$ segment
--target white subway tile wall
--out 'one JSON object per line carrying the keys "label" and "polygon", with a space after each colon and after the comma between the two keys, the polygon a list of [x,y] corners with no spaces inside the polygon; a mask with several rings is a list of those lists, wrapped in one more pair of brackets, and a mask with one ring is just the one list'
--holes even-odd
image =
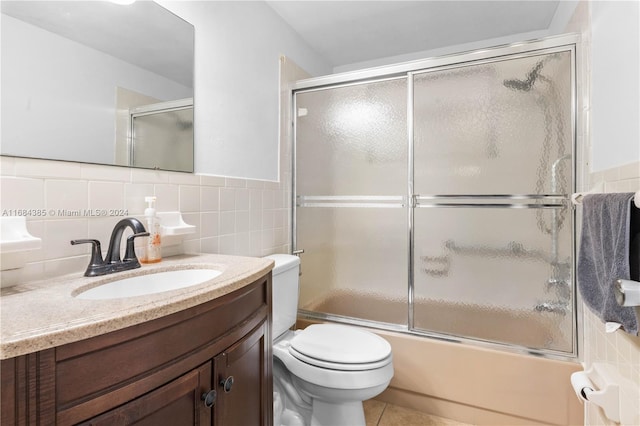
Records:
{"label": "white subway tile wall", "polygon": [[[634,382],[636,390],[640,392],[640,337],[631,335],[619,330],[613,333],[606,333],[603,322],[585,306],[584,311],[584,354],[583,358],[586,368],[590,367],[593,362],[606,362],[615,366],[621,375]],[[592,187],[600,182],[604,182],[604,192],[635,192],[640,190],[640,161],[626,165],[590,174],[588,186]],[[585,425],[618,425],[606,418],[601,410],[593,404],[587,404],[586,410]],[[627,393],[622,396],[624,404],[628,407],[635,407],[638,411],[637,418],[640,419],[640,403]]]}
{"label": "white subway tile wall", "polygon": [[88,186],[88,182],[79,180],[63,180],[45,179],[45,209],[55,211],[74,210],[80,210],[89,207]]}
{"label": "white subway tile wall", "polygon": [[[145,207],[144,197],[151,194],[157,196],[157,211],[181,211],[185,222],[197,226],[196,233],[187,235],[177,247],[171,247],[170,253],[214,253],[253,256],[290,252],[290,181],[281,179],[280,183],[180,173],[125,168],[121,167],[8,157],[0,157],[0,185],[1,189],[0,208],[3,215],[27,215],[28,231],[43,240],[42,248],[31,253],[30,261],[21,273],[21,280],[25,281],[83,272],[89,261],[89,245],[72,246],[69,240],[85,238],[100,239],[104,253],[107,248],[111,231],[116,222],[126,216],[134,216],[142,219]],[[282,164],[288,164],[287,154],[283,153]],[[285,172],[286,180],[291,175]]]}

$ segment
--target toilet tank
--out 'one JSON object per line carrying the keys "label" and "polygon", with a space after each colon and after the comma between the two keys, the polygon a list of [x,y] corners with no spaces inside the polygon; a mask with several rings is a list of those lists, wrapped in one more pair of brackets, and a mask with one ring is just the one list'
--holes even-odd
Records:
{"label": "toilet tank", "polygon": [[294,325],[296,321],[297,313],[299,285],[299,271],[300,259],[296,256],[284,254],[267,255],[265,258],[274,260],[275,264],[272,273],[272,309],[273,331],[272,335],[274,340]]}

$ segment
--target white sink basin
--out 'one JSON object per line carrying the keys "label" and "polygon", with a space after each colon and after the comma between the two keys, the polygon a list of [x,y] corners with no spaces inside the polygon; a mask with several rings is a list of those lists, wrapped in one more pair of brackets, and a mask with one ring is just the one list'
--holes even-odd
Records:
{"label": "white sink basin", "polygon": [[187,269],[180,270],[160,272],[132,277],[109,282],[89,289],[78,294],[74,297],[81,299],[96,300],[123,298],[152,294],[179,289],[200,284],[219,276],[222,272],[212,269]]}

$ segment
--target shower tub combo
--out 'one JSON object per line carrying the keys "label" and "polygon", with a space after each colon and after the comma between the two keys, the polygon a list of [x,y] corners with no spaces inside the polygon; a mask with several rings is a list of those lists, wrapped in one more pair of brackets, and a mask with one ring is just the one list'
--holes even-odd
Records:
{"label": "shower tub combo", "polygon": [[333,321],[369,327],[392,343],[396,375],[380,399],[474,424],[581,424],[582,412],[568,381],[570,373],[578,370],[574,270],[574,213],[569,199],[576,182],[576,37],[567,36],[297,82],[292,91],[294,120],[293,143],[293,250],[303,250],[299,322]]}

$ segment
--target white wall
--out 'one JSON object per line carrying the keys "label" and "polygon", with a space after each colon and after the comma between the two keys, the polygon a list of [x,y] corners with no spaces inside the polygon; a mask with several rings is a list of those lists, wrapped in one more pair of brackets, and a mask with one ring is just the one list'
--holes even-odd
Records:
{"label": "white wall", "polygon": [[314,76],[331,73],[331,66],[315,53],[271,8],[261,1],[216,1],[206,2],[161,0],[161,4],[195,26],[195,169],[196,173],[271,180],[278,180],[279,106],[279,56],[285,55]]}
{"label": "white wall", "polygon": [[178,99],[192,96],[192,89],[88,47],[3,14],[2,25],[2,153],[15,155],[110,164],[114,163],[115,151],[116,86],[138,91],[162,100]]}
{"label": "white wall", "polygon": [[630,163],[640,160],[640,9],[640,3],[636,1],[591,1],[592,72],[591,79],[591,171],[595,172]]}

